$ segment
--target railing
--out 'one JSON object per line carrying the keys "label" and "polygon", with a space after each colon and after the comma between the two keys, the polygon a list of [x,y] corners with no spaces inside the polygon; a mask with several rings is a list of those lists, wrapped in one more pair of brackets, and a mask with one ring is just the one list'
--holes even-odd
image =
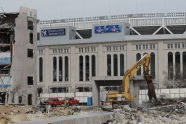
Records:
{"label": "railing", "polygon": [[154,18],[161,17],[184,17],[186,16],[186,12],[176,12],[174,13],[150,13],[134,14],[128,14],[120,15],[104,16],[97,16],[93,17],[77,18],[62,19],[56,20],[46,20],[40,21],[41,26],[43,24],[61,23],[77,22],[90,21],[106,20],[124,19],[129,18],[149,18],[156,17]]}

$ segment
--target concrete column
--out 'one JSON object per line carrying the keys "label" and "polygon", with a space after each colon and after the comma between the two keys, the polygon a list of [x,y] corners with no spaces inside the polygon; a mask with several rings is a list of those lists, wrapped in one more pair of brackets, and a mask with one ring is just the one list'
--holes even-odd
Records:
{"label": "concrete column", "polygon": [[85,58],[86,60],[85,55],[83,55],[83,81],[84,81],[87,79],[85,78],[86,74],[86,67],[85,69],[86,65],[85,61],[86,63]]}
{"label": "concrete column", "polygon": [[124,54],[124,74],[126,72],[128,67],[127,66],[127,54]]}
{"label": "concrete column", "polygon": [[[158,62],[158,55],[157,51],[154,51],[155,57],[155,80],[158,79],[158,65],[159,67]],[[166,62],[166,57],[165,60]]]}
{"label": "concrete column", "polygon": [[173,81],[175,78],[175,58],[176,60],[175,56],[175,52],[173,52]]}
{"label": "concrete column", "polygon": [[134,102],[134,104],[137,104],[138,106],[139,102],[139,90],[141,83],[146,83],[142,81],[137,81],[131,80],[130,83],[130,87],[131,91],[130,91],[133,96],[135,97]]}
{"label": "concrete column", "polygon": [[62,72],[62,82],[65,82],[65,56],[62,56],[62,67],[63,65]]}
{"label": "concrete column", "polygon": [[76,54],[79,52],[79,49],[75,47],[71,47],[70,52],[69,58],[70,56],[69,61],[70,61],[69,65],[70,63],[69,68],[69,78],[70,76],[69,82],[74,83],[78,81],[79,81],[79,70],[80,72],[79,67],[79,58],[80,54]]}
{"label": "concrete column", "polygon": [[[141,67],[141,77],[143,74],[143,67]],[[144,53],[139,53],[141,54],[141,58],[140,59],[144,56]]]}
{"label": "concrete column", "polygon": [[184,53],[180,52],[180,72],[181,76],[180,74],[181,78],[182,80],[183,74],[183,54]]}
{"label": "concrete column", "polygon": [[100,88],[96,85],[95,81],[92,86],[92,96],[93,102],[93,106],[98,106],[100,102]]}
{"label": "concrete column", "polygon": [[162,52],[166,50],[164,50],[164,46],[167,47],[167,46],[168,45],[164,44],[164,41],[160,41],[159,43],[158,41],[157,48],[155,50],[157,51],[155,55],[156,60],[155,63],[156,63],[155,66],[156,70],[155,75],[156,73],[156,78],[155,78],[158,84],[158,86],[163,87],[163,82],[166,82],[167,81],[168,71],[168,53],[166,52]]}
{"label": "concrete column", "polygon": [[89,55],[89,81],[93,80],[92,79],[92,55]]}
{"label": "concrete column", "polygon": [[113,54],[111,54],[111,76],[114,76],[114,71],[113,66],[114,68],[114,64],[113,57],[114,59]]}
{"label": "concrete column", "polygon": [[56,61],[57,67],[56,69],[58,70],[56,70],[57,74],[56,73],[57,79],[56,77],[58,83],[59,81],[59,56],[56,56],[56,59],[57,63]]}
{"label": "concrete column", "polygon": [[46,55],[50,54],[50,50],[51,49],[47,48],[45,50],[45,57],[43,59],[43,76],[44,74],[43,80],[45,84],[44,84],[47,88],[48,90],[48,85],[52,83],[53,81],[53,56],[49,56],[49,57]]}
{"label": "concrete column", "polygon": [[120,69],[121,71],[120,66],[120,54],[117,54],[118,58],[118,76],[120,76]]}

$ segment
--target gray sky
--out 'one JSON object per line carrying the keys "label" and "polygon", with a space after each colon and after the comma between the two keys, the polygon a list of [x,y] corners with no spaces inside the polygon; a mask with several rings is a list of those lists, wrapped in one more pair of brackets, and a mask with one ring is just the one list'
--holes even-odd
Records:
{"label": "gray sky", "polygon": [[[20,6],[24,6],[32,8],[37,9],[38,13],[38,18],[42,20],[51,19],[73,18],[79,17],[96,16],[112,15],[127,14],[141,13],[160,12],[186,12],[186,0],[0,0],[0,6],[4,11],[9,12],[14,12],[19,10]],[[0,11],[2,11],[1,8]]]}

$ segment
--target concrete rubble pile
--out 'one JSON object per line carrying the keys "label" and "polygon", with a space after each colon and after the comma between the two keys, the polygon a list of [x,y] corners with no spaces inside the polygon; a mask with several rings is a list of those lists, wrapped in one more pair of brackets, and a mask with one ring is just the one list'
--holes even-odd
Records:
{"label": "concrete rubble pile", "polygon": [[114,111],[115,115],[114,119],[109,122],[109,124],[158,124],[156,123],[163,124],[180,124],[186,123],[186,104],[183,102],[178,102],[170,105],[160,106],[148,108],[139,107],[135,108],[132,108],[127,105],[122,106],[120,109],[115,109]]}
{"label": "concrete rubble pile", "polygon": [[13,105],[0,105],[0,124],[6,124],[11,122],[11,123],[23,121],[27,121],[31,120],[38,118],[46,118],[46,116],[39,111],[34,107],[33,106],[29,106]]}
{"label": "concrete rubble pile", "polygon": [[56,116],[60,116],[73,115],[80,112],[80,109],[77,107],[72,107],[74,106],[70,107],[55,107],[50,109],[49,114],[50,117]]}
{"label": "concrete rubble pile", "polygon": [[28,106],[14,105],[0,105],[0,124],[15,123],[13,122],[29,121],[39,119],[51,117],[57,116],[61,116],[72,115],[77,113],[81,111],[80,110],[78,107],[58,107],[50,108],[50,110],[48,111],[41,111],[37,108],[32,106]]}

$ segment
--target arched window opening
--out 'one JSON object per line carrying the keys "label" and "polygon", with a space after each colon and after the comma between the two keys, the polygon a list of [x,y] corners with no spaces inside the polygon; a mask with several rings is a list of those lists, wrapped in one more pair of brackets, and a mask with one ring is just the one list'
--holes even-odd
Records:
{"label": "arched window opening", "polygon": [[175,80],[180,80],[181,79],[181,75],[180,64],[180,54],[181,53],[177,52],[175,54]]}
{"label": "arched window opening", "polygon": [[111,76],[111,70],[112,72],[111,65],[111,55],[107,55],[107,76]]}
{"label": "arched window opening", "polygon": [[83,56],[79,56],[79,81],[83,81]]}
{"label": "arched window opening", "polygon": [[86,81],[89,81],[89,75],[90,77],[89,70],[89,56],[87,54],[85,57],[85,62],[86,64],[85,69],[86,67],[85,71],[86,73],[85,77]]}
{"label": "arched window opening", "polygon": [[170,52],[168,54],[168,80],[172,80],[173,78],[173,54],[174,53]]}
{"label": "arched window opening", "polygon": [[183,52],[183,80],[186,80],[186,52]]}
{"label": "arched window opening", "polygon": [[[138,53],[136,55],[136,61],[139,61],[141,59],[141,55],[142,54]],[[141,76],[141,67],[137,72],[138,77],[140,74]]]}
{"label": "arched window opening", "polygon": [[67,56],[65,56],[65,81],[68,81],[69,75],[69,61]]}
{"label": "arched window opening", "polygon": [[96,75],[96,59],[95,55],[92,55],[92,77],[95,77]]}
{"label": "arched window opening", "polygon": [[63,79],[63,72],[62,74],[63,66],[62,57],[59,57],[59,81],[62,81]]}
{"label": "arched window opening", "polygon": [[124,55],[122,54],[120,54],[120,76],[123,76],[124,74]]}
{"label": "arched window opening", "polygon": [[55,57],[53,57],[53,81],[57,81],[57,58]]}
{"label": "arched window opening", "polygon": [[41,56],[39,59],[39,82],[43,82],[43,58]]}
{"label": "arched window opening", "polygon": [[113,59],[114,63],[113,61],[114,65],[113,68],[114,72],[114,76],[118,76],[118,58],[116,54],[114,54],[114,59],[113,57],[114,61]]}

